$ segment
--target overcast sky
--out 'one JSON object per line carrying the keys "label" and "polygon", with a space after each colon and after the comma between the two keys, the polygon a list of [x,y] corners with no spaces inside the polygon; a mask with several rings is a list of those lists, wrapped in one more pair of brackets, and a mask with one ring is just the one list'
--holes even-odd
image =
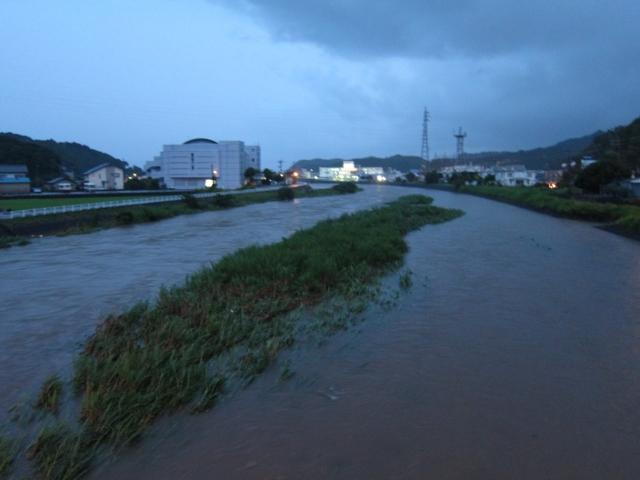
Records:
{"label": "overcast sky", "polygon": [[285,168],[298,159],[403,155],[420,155],[424,107],[430,110],[429,134],[431,155],[455,154],[454,128],[466,131],[465,151],[532,149],[628,123],[640,115],[640,1],[540,0],[533,2],[498,0],[0,0],[0,129],[36,138],[78,142],[141,166],[160,152],[164,144],[181,143],[197,136],[262,145],[262,168],[275,168],[281,158]]}

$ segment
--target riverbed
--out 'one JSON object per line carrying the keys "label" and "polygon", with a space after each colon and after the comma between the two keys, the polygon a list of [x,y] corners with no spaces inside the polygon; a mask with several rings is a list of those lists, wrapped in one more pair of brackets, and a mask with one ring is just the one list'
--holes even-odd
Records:
{"label": "riverbed", "polygon": [[[640,244],[594,228],[590,224],[560,219],[480,198],[439,191],[418,190],[436,198],[435,205],[464,209],[465,217],[410,234],[406,265],[413,273],[413,288],[399,292],[395,307],[388,311],[373,306],[356,328],[291,355],[294,377],[279,384],[279,364],[250,386],[206,414],[166,420],[140,444],[119,454],[115,462],[102,463],[93,473],[93,478],[222,478],[293,478],[522,479],[635,478],[640,470]],[[159,287],[181,281],[185,275],[242,246],[276,241],[325,217],[370,207],[415,191],[406,188],[369,186],[357,195],[258,205],[222,212],[214,212],[81,236],[38,240],[32,245],[0,252],[2,275],[0,365],[3,409],[53,370],[68,371],[71,359],[104,312],[126,308],[138,299],[153,298]],[[386,279],[387,289],[397,289],[397,277]]]}

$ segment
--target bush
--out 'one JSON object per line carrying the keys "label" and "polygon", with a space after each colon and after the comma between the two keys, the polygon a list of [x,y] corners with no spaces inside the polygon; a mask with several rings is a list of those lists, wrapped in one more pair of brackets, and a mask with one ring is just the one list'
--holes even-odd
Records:
{"label": "bush", "polygon": [[295,198],[295,194],[294,190],[290,187],[282,187],[277,191],[278,199],[284,201],[289,201],[294,199]]}
{"label": "bush", "polygon": [[133,223],[134,221],[134,215],[131,211],[127,210],[123,211],[118,212],[115,218],[117,223],[120,225],[129,225]]}
{"label": "bush", "polygon": [[201,207],[199,202],[198,199],[191,194],[190,193],[186,193],[184,194],[183,195],[183,199],[188,208],[195,210],[199,210]]}
{"label": "bush", "polygon": [[224,195],[220,194],[216,194],[213,198],[213,203],[216,207],[221,208],[229,208],[233,206],[234,202],[234,196],[230,194]]}
{"label": "bush", "polygon": [[586,193],[599,194],[601,186],[608,184],[614,181],[629,178],[631,175],[631,170],[626,166],[621,164],[616,161],[600,161],[588,166],[579,173],[575,181],[575,186],[584,190]]}
{"label": "bush", "polygon": [[332,187],[335,190],[343,194],[346,194],[355,193],[359,190],[356,184],[352,182],[347,182],[345,183],[340,183]]}

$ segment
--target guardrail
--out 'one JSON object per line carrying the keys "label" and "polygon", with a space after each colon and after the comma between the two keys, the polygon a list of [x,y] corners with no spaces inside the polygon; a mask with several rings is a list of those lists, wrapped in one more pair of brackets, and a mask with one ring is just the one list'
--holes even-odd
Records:
{"label": "guardrail", "polygon": [[[150,197],[146,197],[138,199],[116,200],[84,204],[70,205],[32,209],[9,211],[0,212],[0,218],[8,219],[21,218],[32,216],[53,214],[71,212],[95,209],[119,207],[124,206],[166,202],[183,200],[183,195],[169,195],[171,196]],[[248,193],[253,190],[241,190],[239,191],[217,192],[196,193],[191,195],[197,198],[202,198],[209,197],[220,194],[231,194]]]}

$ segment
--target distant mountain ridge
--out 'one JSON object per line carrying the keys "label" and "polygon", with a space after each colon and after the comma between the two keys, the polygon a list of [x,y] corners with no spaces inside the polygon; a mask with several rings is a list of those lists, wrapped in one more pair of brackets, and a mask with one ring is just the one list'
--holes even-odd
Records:
{"label": "distant mountain ridge", "polygon": [[[464,155],[462,163],[472,163],[477,165],[490,166],[496,164],[524,164],[527,169],[535,170],[552,169],[560,168],[561,164],[580,157],[583,151],[589,147],[596,138],[605,133],[601,131],[597,131],[589,135],[566,140],[549,147],[539,148],[514,152],[484,152]],[[421,169],[432,170],[453,164],[453,158],[440,158],[427,162],[418,156],[395,155],[387,158],[371,157],[349,159],[361,167],[374,167],[393,168],[401,172],[406,172],[412,169]],[[343,159],[312,159],[310,160],[300,160],[294,163],[292,168],[300,168],[310,170],[315,170],[321,167],[338,167],[342,166]]]}

